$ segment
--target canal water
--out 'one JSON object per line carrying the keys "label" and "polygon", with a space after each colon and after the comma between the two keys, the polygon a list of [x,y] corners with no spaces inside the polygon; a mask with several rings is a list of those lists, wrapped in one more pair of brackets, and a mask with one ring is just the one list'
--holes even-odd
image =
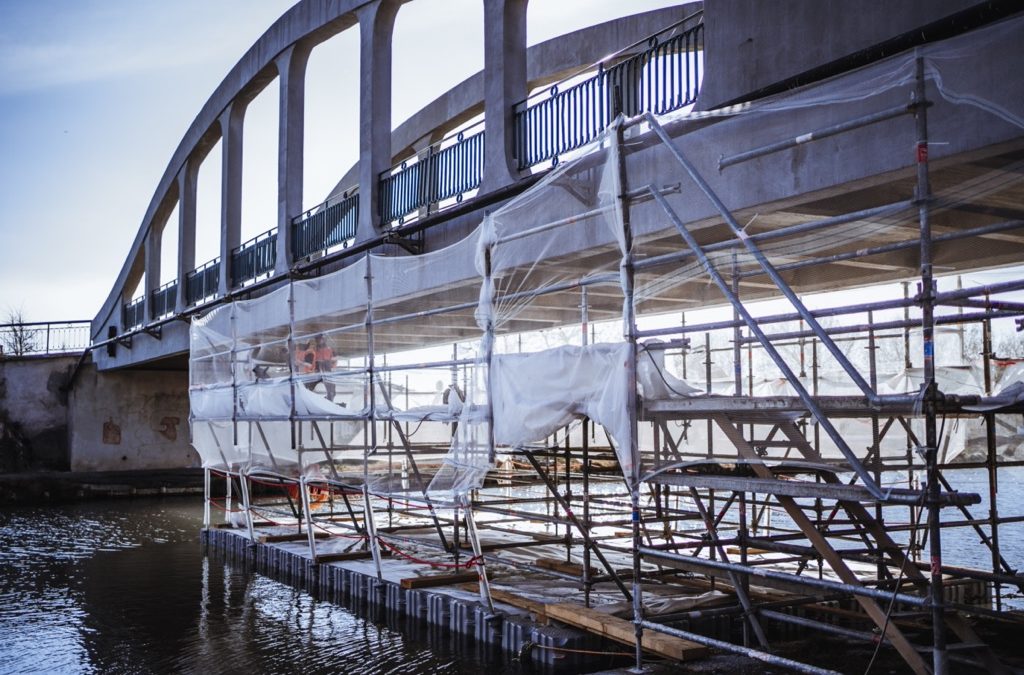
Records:
{"label": "canal water", "polygon": [[490,658],[451,642],[449,635],[415,637],[267,578],[203,556],[199,540],[202,517],[202,499],[180,497],[148,500],[118,500],[43,507],[0,509],[0,673],[392,673],[399,674],[528,673],[498,654]]}
{"label": "canal water", "polygon": [[[202,510],[201,498],[176,498],[105,501],[53,506],[0,509],[0,673],[198,673],[221,672],[269,673],[522,674],[531,670],[500,654],[487,654],[446,634],[436,635],[390,625],[383,617],[368,617],[252,572],[203,555],[199,540]],[[947,564],[990,564],[987,552],[972,533],[944,532]],[[1017,513],[1024,496],[1024,468],[1002,470],[999,505],[1004,514]],[[1004,556],[1013,567],[1024,559],[1024,523],[1000,527]],[[983,471],[957,471],[955,485],[965,490],[986,491]],[[987,504],[976,508],[979,516],[987,512]]]}

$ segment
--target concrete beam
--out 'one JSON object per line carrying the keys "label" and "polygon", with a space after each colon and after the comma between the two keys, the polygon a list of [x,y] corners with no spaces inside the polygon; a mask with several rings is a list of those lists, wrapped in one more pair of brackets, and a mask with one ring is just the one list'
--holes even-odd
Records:
{"label": "concrete beam", "polygon": [[378,212],[378,176],[391,166],[391,83],[393,26],[401,3],[396,0],[378,0],[360,7],[356,12],[360,29],[360,115],[359,138],[360,157],[359,168],[359,220],[356,236],[357,243],[377,236]]}
{"label": "concrete beam", "polygon": [[223,297],[229,292],[231,284],[231,252],[240,245],[243,157],[243,135],[244,117],[248,102],[237,100],[229,105],[219,119],[222,149],[221,212],[220,243],[220,256],[221,262],[218,287],[218,294]]}
{"label": "concrete beam", "polygon": [[480,190],[485,193],[513,183],[519,176],[514,149],[514,105],[527,96],[526,20],[528,0],[484,0],[485,18],[485,47],[484,90],[485,126],[484,172]]}
{"label": "concrete beam", "polygon": [[[740,0],[705,0],[705,72],[697,108],[707,110],[755,91],[843,57],[977,4],[979,0],[916,0],[893,3],[885,0],[863,0],[853,3],[836,0],[780,0],[769,3]],[[815,39],[806,39],[812,30]]]}
{"label": "concrete beam", "polygon": [[178,284],[175,307],[178,312],[183,311],[187,306],[186,277],[195,267],[196,216],[196,199],[199,162],[192,157],[185,163],[178,177],[178,192],[179,196],[178,213],[178,241],[177,274]]}
{"label": "concrete beam", "polygon": [[305,74],[311,47],[301,42],[290,46],[281,53],[275,61],[278,70],[280,103],[279,110],[277,250],[275,274],[286,274],[292,262],[291,219],[302,212],[304,120]]}

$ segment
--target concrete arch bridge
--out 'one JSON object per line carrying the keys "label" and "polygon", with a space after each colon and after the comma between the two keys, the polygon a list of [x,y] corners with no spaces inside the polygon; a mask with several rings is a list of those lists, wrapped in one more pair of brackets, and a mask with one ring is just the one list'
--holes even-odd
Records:
{"label": "concrete arch bridge", "polygon": [[[946,672],[959,661],[998,670],[1022,665],[999,631],[1024,583],[997,533],[1020,526],[1020,513],[1000,513],[995,498],[999,472],[1014,468],[1022,368],[992,353],[991,337],[1024,313],[1020,278],[956,287],[935,277],[1015,266],[1024,262],[1024,81],[1018,76],[1024,20],[1013,3],[953,0],[925,3],[789,3],[784,13],[776,5],[710,0],[617,19],[526,48],[526,0],[484,0],[485,67],[391,131],[391,51],[398,0],[302,0],[278,20],[242,57],[200,111],[167,166],[120,273],[92,326],[94,378],[149,377],[169,398],[142,414],[115,400],[112,413],[146,427],[162,405],[192,416],[192,440],[209,472],[223,473],[243,501],[248,538],[284,519],[308,534],[308,560],[328,565],[313,529],[359,532],[379,583],[398,584],[381,547],[432,550],[438,564],[464,565],[459,541],[469,546],[482,601],[499,632],[538,611],[573,627],[635,642],[636,651],[685,660],[716,648],[813,673],[837,664],[777,648],[776,636],[803,630],[884,643],[883,656],[915,672]],[[304,77],[312,47],[348,29],[360,32],[359,160],[321,205],[303,206]],[[250,241],[241,242],[241,134],[247,104],[275,78],[280,91],[277,227]],[[200,164],[219,140],[223,154],[220,256],[201,265],[195,259],[196,178]],[[553,597],[527,597],[489,577],[484,564],[513,565],[505,549],[537,553],[520,569],[553,575],[584,590],[584,604],[566,614]],[[284,514],[260,516],[248,488],[256,477],[300,487]],[[699,610],[672,603],[686,586],[726,593],[710,611],[729,620],[727,635],[711,636]],[[949,361],[946,326],[977,325],[985,343],[978,358]],[[812,307],[808,292],[862,288],[910,281],[890,298],[880,291]],[[944,555],[943,540],[960,532],[983,540],[984,564]],[[178,227],[177,279],[159,287],[162,228]],[[987,498],[956,490],[957,459],[986,475]],[[406,538],[375,524],[400,499],[403,518],[429,533]],[[421,406],[403,372],[451,382]],[[629,619],[595,618],[590,606],[635,599]],[[334,495],[332,517],[313,512],[312,488]],[[780,297],[786,309],[752,309],[752,302]],[[529,499],[508,499],[506,485],[522,485]],[[963,420],[955,439],[941,421]],[[568,345],[542,342],[559,330]]]}

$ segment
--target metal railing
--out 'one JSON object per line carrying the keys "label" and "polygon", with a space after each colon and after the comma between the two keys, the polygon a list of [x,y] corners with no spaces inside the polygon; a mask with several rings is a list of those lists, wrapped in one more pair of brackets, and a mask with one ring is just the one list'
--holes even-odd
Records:
{"label": "metal railing", "polygon": [[74,321],[9,323],[0,325],[0,355],[5,356],[39,355],[78,353],[82,352],[90,345],[90,320],[76,320]]}
{"label": "metal railing", "polygon": [[144,296],[140,296],[123,305],[122,310],[122,325],[124,331],[129,331],[143,325],[145,321],[145,300]]}
{"label": "metal railing", "polygon": [[154,319],[162,318],[174,312],[176,304],[178,285],[177,280],[172,280],[152,292],[152,310],[151,314]]}
{"label": "metal railing", "polygon": [[[704,24],[700,23],[684,29],[684,25],[700,13],[697,13],[643,41],[630,46],[596,64],[596,73],[574,84],[586,71],[554,85],[517,104],[514,113],[515,148],[519,169],[526,169],[549,160],[556,166],[559,156],[585,145],[598,136],[620,112],[632,117],[644,112],[664,114],[694,103],[700,90]],[[629,56],[623,55],[644,43],[648,44],[644,50]]]}
{"label": "metal railing", "polygon": [[452,199],[461,202],[463,194],[479,187],[482,179],[484,151],[484,130],[470,132],[482,122],[453,136],[432,145],[412,158],[381,174],[379,190],[379,214],[383,223],[403,222],[406,216],[422,208],[436,205],[445,200]]}
{"label": "metal railing", "polygon": [[326,251],[337,246],[345,246],[355,237],[359,213],[359,196],[355,188],[344,191],[333,203],[330,199],[317,206],[310,209],[293,219],[293,255],[296,260]]}
{"label": "metal railing", "polygon": [[263,233],[244,243],[231,252],[231,287],[238,287],[264,276],[270,276],[273,272],[276,264],[277,254],[277,228]]}
{"label": "metal railing", "polygon": [[198,304],[217,295],[219,288],[220,267],[221,263],[219,255],[186,274],[185,298],[187,304],[192,305]]}

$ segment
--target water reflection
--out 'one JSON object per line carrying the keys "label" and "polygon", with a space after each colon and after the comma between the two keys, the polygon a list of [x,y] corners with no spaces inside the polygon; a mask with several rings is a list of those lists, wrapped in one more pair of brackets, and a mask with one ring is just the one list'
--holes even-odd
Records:
{"label": "water reflection", "polygon": [[428,641],[406,632],[405,622],[393,619],[394,625],[380,625],[341,606],[321,601],[308,594],[213,557],[204,557],[198,539],[202,506],[196,499],[170,499],[147,501],[116,501],[41,508],[19,508],[0,511],[0,673],[276,672],[331,673],[512,673],[520,670],[500,656],[462,650],[447,636]]}

